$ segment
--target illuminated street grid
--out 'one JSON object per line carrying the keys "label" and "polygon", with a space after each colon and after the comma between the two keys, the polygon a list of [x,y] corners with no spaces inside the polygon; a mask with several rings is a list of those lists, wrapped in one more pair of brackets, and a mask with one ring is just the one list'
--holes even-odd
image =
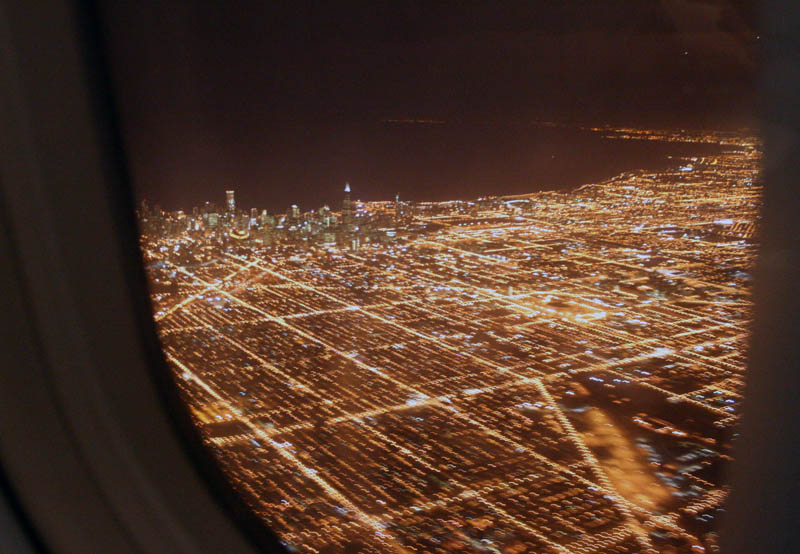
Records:
{"label": "illuminated street grid", "polygon": [[[759,152],[754,138],[672,133],[656,138],[724,144],[718,155],[675,160],[673,169],[657,173],[633,172],[571,191],[477,201],[407,205],[408,216],[391,241],[344,247],[299,246],[297,242],[221,241],[184,233],[143,237],[157,320],[165,351],[189,406],[230,479],[252,507],[289,546],[303,552],[545,552],[550,553],[715,552],[718,514],[727,493],[724,478],[743,392],[744,355],[751,315],[750,273],[756,251]],[[177,262],[172,254],[179,243],[193,250],[196,263]],[[392,207],[387,203],[357,204],[357,217]],[[653,132],[614,131],[626,140],[652,139]]]}

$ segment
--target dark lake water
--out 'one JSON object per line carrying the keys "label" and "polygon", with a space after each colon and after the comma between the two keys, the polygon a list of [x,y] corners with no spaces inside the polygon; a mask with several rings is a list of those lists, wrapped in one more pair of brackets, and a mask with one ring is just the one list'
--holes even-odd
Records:
{"label": "dark lake water", "polygon": [[363,124],[332,124],[281,129],[262,137],[244,137],[236,148],[223,146],[217,155],[173,165],[170,172],[173,178],[160,180],[161,185],[139,191],[150,198],[161,199],[165,207],[188,208],[209,199],[220,203],[226,188],[235,188],[239,207],[265,207],[272,212],[282,212],[294,202],[304,210],[327,204],[339,207],[345,180],[350,182],[355,200],[390,200],[398,193],[403,200],[430,200],[469,199],[489,195],[517,194],[545,190],[564,189],[605,179],[621,172],[637,169],[660,169],[676,164],[670,157],[702,155],[720,151],[717,146],[650,141],[605,139],[598,133],[571,128],[516,124],[476,123],[448,123],[434,124],[374,122]]}
{"label": "dark lake water", "polygon": [[363,154],[353,152],[353,158],[361,157],[363,164],[356,164],[357,173],[353,180],[358,185],[355,190],[364,198],[373,199],[385,198],[397,191],[404,197],[417,200],[467,199],[485,195],[517,194],[535,191],[561,189],[605,179],[621,172],[637,168],[657,169],[676,164],[668,157],[694,155],[719,151],[715,146],[649,141],[603,139],[602,134],[570,128],[558,128],[527,125],[469,124],[385,124],[367,128],[369,135],[363,142]]}

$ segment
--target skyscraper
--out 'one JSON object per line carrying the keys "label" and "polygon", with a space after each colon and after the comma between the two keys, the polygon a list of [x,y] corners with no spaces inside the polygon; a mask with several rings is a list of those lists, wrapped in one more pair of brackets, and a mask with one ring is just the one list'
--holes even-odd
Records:
{"label": "skyscraper", "polygon": [[226,193],[226,201],[227,211],[231,213],[235,212],[235,201],[234,194],[235,194],[233,190],[227,190]]}
{"label": "skyscraper", "polygon": [[346,183],[342,208],[342,216],[345,233],[348,235],[352,232],[353,228],[352,215],[352,204],[350,194],[350,187],[349,183]]}

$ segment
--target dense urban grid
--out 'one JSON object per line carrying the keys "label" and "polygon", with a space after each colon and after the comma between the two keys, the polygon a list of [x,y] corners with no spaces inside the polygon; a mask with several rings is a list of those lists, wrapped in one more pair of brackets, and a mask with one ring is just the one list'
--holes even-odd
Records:
{"label": "dense urban grid", "polygon": [[139,215],[154,312],[167,359],[198,426],[236,489],[290,549],[303,552],[696,553],[717,551],[716,534],[727,491],[725,480],[742,399],[745,351],[751,317],[750,274],[757,248],[760,154],[757,139],[742,134],[665,132],[605,128],[592,130],[613,139],[691,142],[719,145],[718,154],[676,159],[668,171],[633,171],[569,191],[433,203],[352,201],[348,185],[341,206],[304,212],[294,205],[284,214],[239,210],[231,190],[223,206],[211,205],[171,213],[143,204]]}

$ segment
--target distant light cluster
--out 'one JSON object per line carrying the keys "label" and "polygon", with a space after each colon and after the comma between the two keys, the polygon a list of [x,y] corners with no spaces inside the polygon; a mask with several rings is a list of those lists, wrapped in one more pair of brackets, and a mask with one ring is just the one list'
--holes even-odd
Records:
{"label": "distant light cluster", "polygon": [[341,209],[301,213],[297,206],[278,216],[237,210],[232,190],[223,209],[208,205],[188,213],[142,209],[142,242],[159,333],[180,389],[204,437],[237,490],[290,549],[303,552],[686,553],[718,552],[716,532],[728,488],[724,480],[739,417],[751,309],[751,271],[757,249],[760,150],[756,139],[740,135],[601,128],[595,130],[621,140],[664,140],[722,145],[719,154],[677,159],[668,171],[634,171],[570,191],[436,203],[352,202],[347,191]]}

